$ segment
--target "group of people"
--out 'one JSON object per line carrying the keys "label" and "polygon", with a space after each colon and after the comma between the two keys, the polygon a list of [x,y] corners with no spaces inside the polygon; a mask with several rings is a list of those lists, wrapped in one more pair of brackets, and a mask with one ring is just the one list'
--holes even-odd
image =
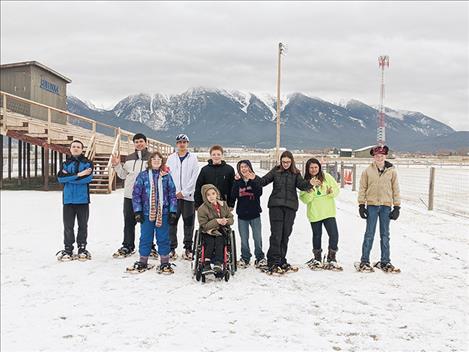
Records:
{"label": "group of people", "polygon": [[[159,151],[148,152],[146,136],[138,132],[133,138],[135,152],[129,155],[123,164],[119,156],[113,154],[111,163],[118,177],[124,180],[124,233],[122,245],[113,256],[117,258],[125,258],[135,253],[135,225],[140,222],[141,230],[138,250],[140,258],[127,270],[141,272],[153,267],[147,260],[151,257],[160,257],[158,272],[168,274],[175,272],[170,261],[177,258],[176,250],[178,246],[177,232],[179,219],[183,219],[183,260],[193,260],[193,233],[196,213],[205,251],[203,267],[204,272],[221,273],[225,238],[234,222],[233,212],[236,206],[238,228],[241,241],[241,255],[237,266],[244,268],[250,265],[252,255],[249,244],[250,228],[254,242],[254,265],[266,272],[279,274],[299,270],[286,260],[288,246],[300,200],[307,205],[307,217],[311,224],[313,236],[313,258],[306,263],[313,270],[327,269],[342,270],[336,259],[338,249],[339,233],[337,224],[335,199],[339,193],[339,187],[335,179],[323,169],[319,159],[311,158],[306,162],[304,177],[296,166],[292,153],[288,151],[282,152],[278,165],[261,177],[256,174],[249,159],[237,162],[236,170],[223,160],[223,148],[217,144],[209,149],[210,157],[207,164],[199,170],[197,156],[188,150],[190,140],[186,134],[176,136],[176,151],[166,159]],[[386,271],[396,271],[390,260],[389,229],[390,221],[399,218],[400,205],[399,186],[395,167],[386,160],[388,146],[376,146],[369,151],[374,160],[361,175],[358,198],[359,214],[367,223],[362,248],[362,257],[356,268],[360,271],[374,271],[373,266]],[[92,259],[87,249],[87,225],[89,213],[89,184],[93,177],[93,163],[84,157],[82,142],[75,140],[70,145],[71,156],[62,164],[57,180],[64,185],[63,198],[64,249],[56,254],[59,260]],[[265,257],[262,243],[261,204],[260,200],[264,187],[272,182],[272,192],[268,201],[270,228],[269,248]],[[380,223],[381,260],[372,266],[369,259],[378,218]],[[329,236],[327,256],[322,257],[321,239],[323,225]],[[78,221],[77,254],[73,253],[75,240],[74,231],[75,217]]]}

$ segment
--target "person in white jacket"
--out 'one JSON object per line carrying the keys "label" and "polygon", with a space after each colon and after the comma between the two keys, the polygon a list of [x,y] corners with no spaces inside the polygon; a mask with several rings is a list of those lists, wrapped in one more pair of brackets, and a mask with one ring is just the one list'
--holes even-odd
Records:
{"label": "person in white jacket", "polygon": [[177,256],[176,249],[178,245],[177,234],[177,224],[181,215],[184,223],[184,247],[183,258],[187,260],[192,260],[192,251],[193,235],[195,216],[194,195],[196,182],[199,172],[199,167],[198,160],[196,155],[188,151],[189,139],[187,135],[183,134],[179,134],[176,138],[176,143],[177,151],[172,154],[168,157],[167,164],[176,187],[177,206],[177,218],[175,224],[170,226],[171,251],[170,255],[174,260]]}
{"label": "person in white jacket", "polygon": [[147,148],[147,139],[145,135],[141,133],[137,133],[133,138],[135,152],[128,155],[124,164],[121,163],[119,156],[113,154],[111,162],[114,169],[118,177],[124,180],[124,202],[123,206],[124,222],[124,238],[122,243],[122,247],[117,250],[113,255],[114,258],[121,258],[131,256],[135,251],[135,227],[136,225],[135,216],[132,203],[132,194],[134,185],[136,178],[140,172],[146,170],[148,158],[150,154]]}

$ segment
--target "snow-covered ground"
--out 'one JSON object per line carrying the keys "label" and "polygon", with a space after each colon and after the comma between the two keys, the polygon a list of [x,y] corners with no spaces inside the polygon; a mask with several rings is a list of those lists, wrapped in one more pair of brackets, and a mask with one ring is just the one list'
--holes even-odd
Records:
{"label": "snow-covered ground", "polygon": [[[154,271],[137,275],[125,274],[125,267],[132,264],[138,256],[120,260],[112,259],[110,255],[119,247],[122,240],[122,189],[110,195],[92,195],[88,247],[94,256],[90,262],[57,262],[54,253],[63,247],[61,192],[5,191],[1,192],[1,351],[113,351],[168,350],[233,351],[260,350],[277,351],[469,351],[467,318],[469,310],[468,277],[469,219],[436,212],[427,212],[419,204],[404,203],[400,220],[391,223],[391,256],[393,263],[402,269],[400,276],[377,272],[370,274],[356,273],[352,262],[359,260],[365,223],[357,214],[356,195],[346,188],[339,196],[337,203],[340,237],[338,258],[344,267],[344,272],[311,272],[304,264],[311,256],[311,229],[305,215],[305,207],[300,205],[287,256],[290,262],[300,266],[300,271],[281,277],[270,277],[251,268],[239,270],[229,282],[208,281],[204,285],[192,279],[189,262],[177,260],[174,276],[157,275]],[[264,189],[262,218],[264,250],[268,249],[269,225],[266,203],[271,190],[270,186]],[[371,260],[379,259],[379,235],[376,235]],[[327,234],[323,234],[323,248],[327,248]]]}

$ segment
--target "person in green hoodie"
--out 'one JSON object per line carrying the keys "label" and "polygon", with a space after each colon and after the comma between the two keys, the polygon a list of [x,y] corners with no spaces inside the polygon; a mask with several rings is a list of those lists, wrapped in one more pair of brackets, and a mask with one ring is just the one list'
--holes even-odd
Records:
{"label": "person in green hoodie", "polygon": [[[306,263],[313,270],[325,269],[332,270],[341,271],[342,269],[338,264],[336,260],[336,253],[338,250],[338,236],[339,238],[337,223],[335,218],[336,214],[336,210],[335,199],[339,193],[339,188],[337,183],[333,177],[328,173],[322,170],[321,164],[316,158],[311,158],[306,162],[305,171],[305,180],[310,181],[314,186],[311,191],[300,191],[300,200],[307,205],[307,216],[311,224],[313,235],[313,251],[314,257]],[[323,224],[329,236],[329,242],[327,258],[324,264],[322,261],[322,249],[321,245],[322,229]]]}

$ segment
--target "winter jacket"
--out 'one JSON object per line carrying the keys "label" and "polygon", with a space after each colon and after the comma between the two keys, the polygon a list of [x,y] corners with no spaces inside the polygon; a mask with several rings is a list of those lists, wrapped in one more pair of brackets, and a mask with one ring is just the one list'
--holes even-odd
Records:
{"label": "winter jacket", "polygon": [[190,201],[194,201],[195,184],[199,173],[199,166],[197,157],[195,154],[188,152],[188,154],[182,162],[181,162],[177,151],[169,156],[166,165],[169,166],[171,175],[176,187],[176,193],[182,192],[185,200]]}
{"label": "winter jacket", "polygon": [[361,204],[371,205],[400,206],[400,193],[397,172],[394,166],[389,162],[385,160],[384,170],[381,175],[377,167],[374,162],[365,169],[361,174],[359,191],[358,196],[358,203]]}
{"label": "winter jacket", "polygon": [[[150,182],[148,170],[145,170],[138,174],[135,182],[132,195],[133,212],[143,212],[145,216],[149,216],[150,208]],[[166,174],[162,179],[163,187],[163,215],[172,212],[177,213],[177,203],[175,187],[174,183],[170,174]],[[157,191],[158,180],[159,174],[159,170],[152,170],[152,174],[156,193]],[[158,204],[160,194],[156,194],[156,204]]]}
{"label": "winter jacket", "polygon": [[[307,205],[307,216],[310,222],[317,222],[329,218],[336,217],[336,211],[335,198],[339,193],[339,186],[333,177],[328,173],[323,171],[324,175],[324,180],[321,186],[314,187],[314,188],[307,192],[303,191],[300,192],[300,200]],[[328,194],[326,193],[329,186],[332,190],[332,193]]]}
{"label": "winter jacket", "polygon": [[117,166],[113,167],[116,172],[118,177],[125,180],[124,185],[124,197],[127,198],[132,199],[132,194],[135,180],[139,173],[147,169],[147,163],[150,153],[147,148],[142,151],[136,151],[128,155],[124,164],[119,163]]}
{"label": "winter jacket", "polygon": [[219,236],[223,234],[220,231],[222,226],[218,223],[216,219],[221,218],[227,218],[228,220],[227,226],[234,225],[233,214],[232,214],[229,207],[226,202],[218,199],[217,201],[220,206],[220,215],[218,215],[212,204],[208,201],[205,194],[210,189],[215,189],[220,197],[218,189],[212,184],[207,184],[202,186],[201,192],[203,199],[203,204],[198,208],[197,212],[199,225],[199,229],[201,233],[206,233],[215,236]]}
{"label": "winter jacket", "polygon": [[58,173],[58,182],[64,184],[63,195],[63,204],[90,204],[89,185],[93,178],[93,171],[90,175],[81,177],[77,176],[78,173],[89,168],[93,168],[93,163],[81,154],[80,156],[67,158],[67,160],[63,163],[59,172]]}
{"label": "winter jacket", "polygon": [[239,219],[246,220],[251,220],[259,217],[262,211],[260,203],[260,198],[262,194],[262,187],[260,183],[260,179],[257,175],[254,180],[250,180],[246,181],[243,179],[235,180],[233,185],[231,199],[237,200],[236,212]]}
{"label": "winter jacket", "polygon": [[201,191],[201,187],[206,184],[213,184],[219,191],[221,199],[227,201],[229,208],[234,208],[235,200],[231,198],[231,192],[235,174],[234,169],[223,160],[220,164],[214,165],[211,159],[209,160],[207,165],[202,168],[196,182],[195,197],[195,208],[199,207],[203,203],[203,199]]}
{"label": "winter jacket", "polygon": [[295,174],[287,170],[283,171],[277,166],[276,166],[260,179],[261,185],[265,186],[272,182],[273,182],[273,189],[268,202],[268,208],[277,207],[285,207],[290,208],[296,211],[299,205],[298,202],[297,188],[303,191],[306,191],[312,188],[309,182],[304,180],[300,173]]}

